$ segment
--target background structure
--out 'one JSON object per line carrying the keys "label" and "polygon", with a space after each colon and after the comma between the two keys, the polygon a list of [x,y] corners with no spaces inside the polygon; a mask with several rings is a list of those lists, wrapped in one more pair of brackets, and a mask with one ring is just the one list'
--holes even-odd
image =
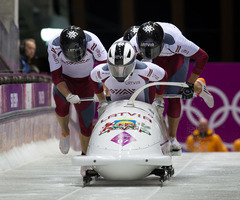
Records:
{"label": "background structure", "polygon": [[[196,128],[198,117],[204,116],[208,118],[210,122],[210,128],[213,128],[221,137],[230,149],[233,140],[240,137],[240,114],[240,92],[239,88],[240,60],[239,44],[240,26],[240,0],[216,0],[196,2],[189,0],[170,0],[166,1],[160,0],[105,0],[101,1],[87,0],[0,0],[0,85],[4,84],[0,89],[0,114],[10,111],[8,108],[16,110],[19,106],[24,112],[26,108],[21,103],[21,98],[25,97],[25,93],[19,94],[19,87],[25,87],[19,84],[36,82],[35,78],[28,75],[23,79],[22,74],[16,74],[8,75],[9,71],[17,72],[19,68],[19,46],[24,39],[29,38],[34,38],[37,43],[37,50],[35,60],[42,73],[49,73],[49,67],[47,55],[47,45],[41,38],[40,33],[43,28],[64,28],[69,25],[77,25],[96,34],[100,39],[107,50],[114,41],[121,37],[126,29],[133,25],[140,25],[147,21],[154,21],[169,22],[175,24],[183,33],[187,38],[195,43],[207,52],[210,57],[202,76],[206,79],[209,91],[212,92],[215,99],[215,105],[213,109],[209,109],[200,98],[183,102],[182,116],[178,132],[178,140],[183,143],[188,135]],[[43,97],[43,91],[39,97]],[[11,101],[10,107],[8,104],[10,99]],[[10,135],[12,130],[8,129]]]}
{"label": "background structure", "polygon": [[240,61],[240,56],[239,47],[240,41],[238,35],[240,35],[240,2],[237,0],[216,0],[196,2],[189,0],[171,0],[167,1],[159,0],[106,0],[102,1],[88,0],[51,0],[47,1],[37,0],[19,0],[19,21],[20,39],[32,37],[37,40],[37,57],[43,71],[48,71],[47,55],[45,43],[40,39],[40,32],[42,28],[51,27],[56,27],[63,28],[68,24],[72,24],[77,25],[96,34],[100,39],[107,50],[116,39],[122,36],[125,30],[132,25],[140,25],[147,21],[154,21],[169,22],[175,24],[183,33],[187,38],[197,44],[208,53],[210,62],[235,62]]}

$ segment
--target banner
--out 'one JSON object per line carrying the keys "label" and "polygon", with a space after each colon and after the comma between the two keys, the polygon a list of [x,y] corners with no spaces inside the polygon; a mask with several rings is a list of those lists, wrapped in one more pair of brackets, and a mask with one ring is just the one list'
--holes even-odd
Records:
{"label": "banner", "polygon": [[[177,133],[177,137],[180,142],[185,142],[187,138],[193,131],[197,127],[199,118],[204,117],[209,120],[209,127],[217,133],[225,143],[232,143],[235,139],[240,138],[240,76],[239,78],[240,70],[240,63],[208,63],[200,76],[206,80],[207,88],[212,94],[214,98],[215,104],[213,108],[209,108],[205,103],[202,98],[198,97],[190,100],[182,100],[182,114]],[[191,62],[189,72],[192,72],[193,65]]]}
{"label": "banner", "polygon": [[52,84],[50,83],[31,83],[29,84],[15,84],[1,85],[0,90],[0,114],[3,114],[8,112],[20,110],[25,109],[30,109],[38,107],[51,106],[53,105],[51,101],[52,101]]}
{"label": "banner", "polygon": [[10,84],[8,85],[4,85],[3,88],[3,95],[2,95],[4,102],[4,112],[9,112],[17,110],[19,110],[23,109],[23,89],[22,85],[14,84]]}
{"label": "banner", "polygon": [[38,84],[33,84],[32,87],[33,87],[32,91],[33,103],[33,107],[40,107],[47,106],[51,106],[51,84],[47,83],[36,83]]}

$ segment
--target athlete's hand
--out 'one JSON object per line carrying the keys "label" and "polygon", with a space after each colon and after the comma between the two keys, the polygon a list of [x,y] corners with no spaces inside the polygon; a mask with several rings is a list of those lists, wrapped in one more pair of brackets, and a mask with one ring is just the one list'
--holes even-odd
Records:
{"label": "athlete's hand", "polygon": [[190,87],[183,88],[180,93],[181,95],[182,93],[182,99],[189,99],[193,98],[194,90],[194,84],[187,82],[185,83]]}
{"label": "athlete's hand", "polygon": [[108,102],[105,100],[101,100],[99,103],[99,104],[97,109],[98,113],[99,118],[103,113],[108,105]]}
{"label": "athlete's hand", "polygon": [[154,106],[155,106],[159,115],[162,116],[162,115],[164,111],[164,99],[162,98],[155,98],[153,103],[151,104]]}
{"label": "athlete's hand", "polygon": [[81,103],[81,101],[78,95],[75,95],[70,93],[69,95],[68,93],[68,97],[67,95],[66,100],[70,103],[74,104],[79,103]]}

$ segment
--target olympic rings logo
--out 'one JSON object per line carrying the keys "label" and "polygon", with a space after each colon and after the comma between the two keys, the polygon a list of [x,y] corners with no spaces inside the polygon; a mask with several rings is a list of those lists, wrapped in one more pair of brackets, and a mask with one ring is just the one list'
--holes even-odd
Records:
{"label": "olympic rings logo", "polygon": [[[223,106],[218,108],[213,112],[209,118],[209,125],[211,129],[215,129],[223,125],[228,118],[228,117],[231,111],[232,115],[232,116],[236,123],[240,126],[240,117],[238,113],[240,113],[240,108],[238,104],[240,100],[240,91],[237,92],[234,97],[231,104],[230,103],[227,96],[223,91],[216,87],[210,86],[208,86],[208,90],[212,93],[213,93],[219,96],[222,101],[223,105]],[[184,112],[185,112],[189,121],[194,125],[197,126],[198,124],[198,119],[195,118],[194,115],[198,116],[199,118],[204,117],[203,113],[197,108],[193,106],[192,107],[192,102],[195,100],[193,99],[185,101],[185,105],[182,101],[182,106],[181,117]]]}

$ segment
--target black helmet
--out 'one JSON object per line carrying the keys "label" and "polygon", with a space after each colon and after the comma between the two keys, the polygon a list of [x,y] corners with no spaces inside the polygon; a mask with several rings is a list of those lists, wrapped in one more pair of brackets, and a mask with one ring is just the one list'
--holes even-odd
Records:
{"label": "black helmet", "polygon": [[80,27],[75,26],[71,26],[66,28],[61,32],[60,37],[60,46],[65,57],[74,62],[78,62],[79,61],[84,57],[86,50],[86,37],[83,31]]}
{"label": "black helmet", "polygon": [[123,39],[123,40],[130,41],[132,37],[136,34],[140,26],[133,26],[129,28],[124,32]]}
{"label": "black helmet", "polygon": [[153,59],[157,57],[161,53],[164,43],[163,45],[163,41],[164,33],[162,28],[158,23],[149,21],[150,22],[143,23],[140,27],[137,33],[137,42],[140,50],[144,57],[151,59]]}
{"label": "black helmet", "polygon": [[115,42],[110,48],[108,52],[108,58],[107,56],[108,62],[108,64],[111,75],[118,81],[121,82],[128,80],[135,68],[136,62],[136,54],[135,50],[131,44],[130,42],[126,41],[117,41],[119,42]]}

